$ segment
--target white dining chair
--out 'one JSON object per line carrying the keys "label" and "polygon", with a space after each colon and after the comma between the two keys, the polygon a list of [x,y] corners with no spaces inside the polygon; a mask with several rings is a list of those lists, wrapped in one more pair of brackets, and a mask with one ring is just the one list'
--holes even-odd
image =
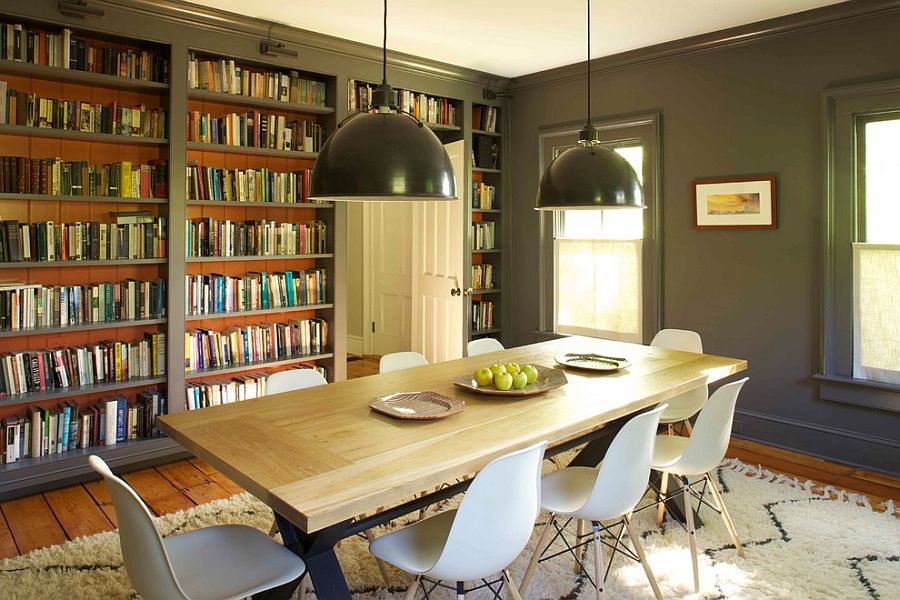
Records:
{"label": "white dining chair", "polygon": [[324,376],[315,369],[303,368],[296,368],[276,372],[268,375],[266,382],[266,395],[270,395],[328,384]]}
{"label": "white dining chair", "polygon": [[[599,467],[575,466],[552,472],[541,480],[541,506],[549,515],[519,589],[523,596],[539,562],[558,555],[542,558],[550,546],[550,533],[554,528],[575,557],[580,571],[584,569],[580,559],[580,549],[590,542],[593,546],[594,562],[594,576],[593,581],[598,599],[604,596],[604,580],[609,568],[604,572],[601,532],[612,533],[616,541],[608,564],[610,567],[616,553],[623,554],[641,563],[656,598],[661,599],[661,592],[645,555],[638,532],[633,529],[630,519],[632,512],[647,490],[655,438],[660,416],[666,407],[662,405],[630,419],[615,436]],[[591,522],[592,534],[578,535],[573,546],[564,537],[565,528],[573,519]],[[626,530],[636,553],[631,553],[621,542]],[[561,527],[558,522],[561,516],[568,519]],[[604,526],[601,521],[616,521]]]}
{"label": "white dining chair", "polygon": [[453,582],[458,599],[465,598],[465,582],[486,580],[499,572],[514,599],[522,600],[507,568],[527,545],[540,509],[540,477],[542,457],[548,442],[544,441],[492,461],[475,477],[457,509],[445,511],[378,538],[369,545],[373,555],[415,576],[415,580],[407,590],[404,600],[412,600],[420,584],[429,580],[435,587],[443,582]]}
{"label": "white dining chair", "polygon": [[[691,429],[690,419],[702,409],[708,398],[708,385],[702,385],[667,400],[668,408],[660,417],[660,423],[666,424],[671,434],[673,424],[682,423],[685,429],[690,433]],[[663,329],[656,334],[651,342],[650,346],[680,351],[698,353],[703,353],[702,341],[700,335],[693,331],[678,329]]]}
{"label": "white dining chair", "polygon": [[[738,381],[724,385],[715,391],[699,414],[690,437],[662,435],[656,437],[652,468],[661,472],[660,506],[665,507],[665,502],[680,495],[684,496],[684,511],[691,554],[695,593],[699,591],[699,574],[693,512],[689,498],[693,496],[720,514],[739,555],[743,557],[744,553],[732,521],[716,484],[710,473],[719,465],[726,453],[731,435],[733,416],[739,392],[748,379],[746,377]],[[682,491],[667,497],[666,495],[669,475],[682,479]],[[715,505],[710,505],[694,486],[702,482],[711,490]],[[699,480],[691,483],[689,477],[702,475]]]}
{"label": "white dining chair", "polygon": [[387,354],[382,356],[379,363],[379,373],[386,373],[415,367],[428,365],[429,364],[426,358],[418,352],[406,351]]}
{"label": "white dining chair", "polygon": [[125,569],[134,588],[146,600],[221,600],[243,598],[290,583],[302,577],[306,570],[303,560],[256,529],[242,525],[222,525],[203,528],[165,538],[161,537],[145,504],[129,485],[114,474],[100,457],[92,455],[89,459],[90,466],[104,478],[114,506],[119,528],[119,537]]}
{"label": "white dining chair", "polygon": [[469,357],[497,351],[501,351],[505,349],[501,342],[492,337],[484,337],[486,338],[473,339],[467,343],[467,355]]}

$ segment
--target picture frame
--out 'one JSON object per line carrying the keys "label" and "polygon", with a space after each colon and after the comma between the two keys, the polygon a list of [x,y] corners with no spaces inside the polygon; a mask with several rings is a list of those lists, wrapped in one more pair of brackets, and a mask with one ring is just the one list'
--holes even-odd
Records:
{"label": "picture frame", "polygon": [[700,230],[722,229],[743,230],[754,230],[775,229],[777,225],[776,180],[774,175],[756,175],[752,176],[696,179],[692,181],[693,197],[694,228]]}

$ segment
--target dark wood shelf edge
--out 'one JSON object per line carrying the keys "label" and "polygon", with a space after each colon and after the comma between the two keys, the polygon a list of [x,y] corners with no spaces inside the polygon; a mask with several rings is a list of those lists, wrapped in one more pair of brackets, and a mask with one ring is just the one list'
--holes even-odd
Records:
{"label": "dark wood shelf edge", "polygon": [[85,84],[98,85],[118,89],[159,92],[169,90],[169,84],[87,71],[75,69],[67,69],[25,62],[13,61],[2,59],[0,63],[0,72],[45,79],[50,78],[57,81],[81,82]]}
{"label": "dark wood shelf edge", "polygon": [[334,354],[330,352],[321,353],[306,355],[300,355],[288,358],[265,362],[250,363],[225,367],[219,367],[211,369],[198,370],[191,372],[185,373],[185,380],[189,381],[209,376],[213,376],[245,371],[255,369],[265,369],[289,364],[321,360],[333,358]]}
{"label": "dark wood shelf edge", "polygon": [[98,383],[80,386],[73,386],[43,391],[35,391],[7,396],[0,398],[0,408],[4,407],[41,402],[94,394],[100,394],[138,387],[155,385],[166,382],[166,376],[152,376],[150,377],[138,377],[122,381]]}
{"label": "dark wood shelf edge", "polygon": [[299,103],[295,103],[222,92],[215,92],[194,88],[188,88],[188,100],[208,101],[236,105],[251,106],[283,110],[287,112],[293,112],[315,114],[330,114],[336,112],[333,107]]}
{"label": "dark wood shelf edge", "polygon": [[324,303],[326,304],[302,305],[269,309],[264,309],[249,311],[238,311],[219,313],[214,313],[199,315],[186,315],[185,320],[190,321],[236,317],[255,316],[269,314],[279,314],[291,312],[299,312],[331,309],[335,307],[332,303]]}
{"label": "dark wood shelf edge", "polygon": [[152,319],[140,319],[83,323],[75,325],[44,328],[37,328],[14,330],[0,330],[0,338],[22,337],[34,335],[51,334],[58,334],[95,329],[110,329],[124,327],[144,326],[149,325],[162,324],[167,322],[167,318],[154,318]]}
{"label": "dark wood shelf edge", "polygon": [[40,137],[58,139],[72,139],[106,143],[146,144],[151,145],[168,145],[168,138],[155,138],[95,132],[87,132],[65,129],[5,124],[0,124],[0,135],[28,135],[34,137]]}
{"label": "dark wood shelf edge", "polygon": [[246,154],[301,159],[314,160],[318,157],[318,152],[312,152],[285,150],[244,146],[238,146],[226,144],[217,144],[193,141],[189,141],[185,144],[187,150]]}

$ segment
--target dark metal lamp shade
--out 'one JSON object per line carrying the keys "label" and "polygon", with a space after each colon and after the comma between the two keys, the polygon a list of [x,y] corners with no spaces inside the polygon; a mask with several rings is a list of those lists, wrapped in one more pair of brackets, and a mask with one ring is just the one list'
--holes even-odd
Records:
{"label": "dark metal lamp shade", "polygon": [[355,115],[343,122],[327,140],[319,154],[310,179],[310,198],[334,201],[371,201],[454,200],[457,196],[454,174],[449,157],[441,142],[433,132],[409,115],[391,112],[374,112]]}
{"label": "dark metal lamp shade", "polygon": [[537,197],[537,210],[608,209],[615,208],[644,208],[641,185],[635,171],[627,161],[615,151],[596,142],[582,139],[577,145],[564,151],[551,162],[542,177]]}

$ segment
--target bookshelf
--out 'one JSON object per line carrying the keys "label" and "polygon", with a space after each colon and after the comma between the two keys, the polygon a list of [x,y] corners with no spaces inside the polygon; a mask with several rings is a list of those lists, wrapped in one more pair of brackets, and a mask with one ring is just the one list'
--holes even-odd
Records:
{"label": "bookshelf", "polygon": [[[446,142],[441,134],[463,132],[460,124],[462,120],[462,104],[461,100],[400,88],[395,88],[400,109],[413,115],[438,135]],[[349,79],[348,84],[348,113],[371,111],[371,100],[376,84],[356,79]]]}
{"label": "bookshelf", "polygon": [[503,191],[501,109],[495,105],[474,103],[471,107],[471,185],[467,192],[471,217],[469,249],[471,260],[471,270],[468,287],[472,289],[469,310],[469,339],[490,336],[502,341],[502,299],[501,286],[503,223]]}

